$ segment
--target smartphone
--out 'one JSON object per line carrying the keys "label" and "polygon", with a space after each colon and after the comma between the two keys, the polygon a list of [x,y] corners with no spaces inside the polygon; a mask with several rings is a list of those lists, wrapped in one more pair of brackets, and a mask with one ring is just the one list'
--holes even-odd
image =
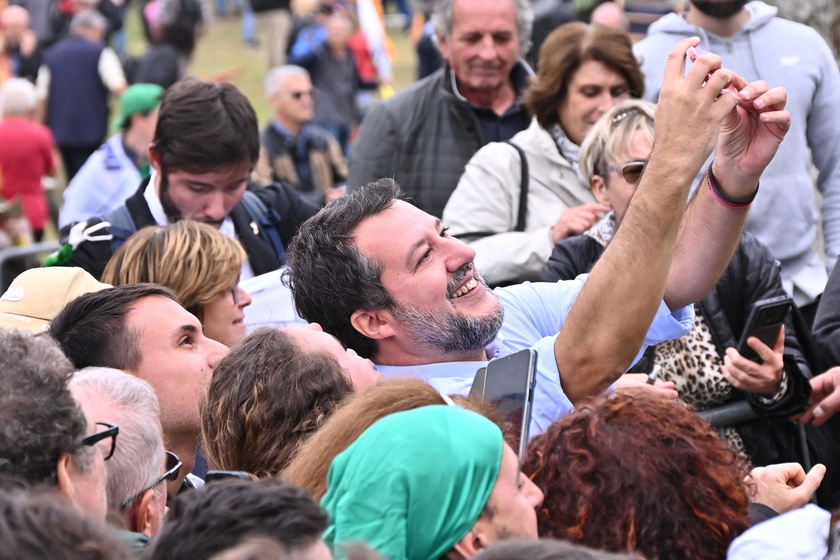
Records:
{"label": "smartphone", "polygon": [[230,479],[235,479],[252,480],[252,479],[249,473],[240,471],[210,470],[208,470],[205,475],[204,479],[205,483],[210,483],[214,481]]}
{"label": "smartphone", "polygon": [[792,302],[791,298],[787,296],[779,296],[773,298],[757,301],[753,305],[738,345],[738,351],[741,355],[758,363],[764,363],[761,359],[747,343],[748,337],[756,337],[766,345],[772,348],[775,344]]}
{"label": "smartphone", "polygon": [[[698,47],[689,47],[686,53],[690,60],[694,62],[701,56],[707,54],[711,54],[710,52],[705,50]],[[726,93],[731,91],[737,92],[738,91],[731,83],[721,90],[721,93]],[[706,82],[713,76],[710,72],[706,77]],[[723,68],[722,64],[720,68]]]}
{"label": "smartphone", "polygon": [[505,434],[512,443],[520,458],[524,458],[527,450],[534,390],[537,352],[531,349],[526,349],[507,356],[490,361],[487,366],[477,372],[470,394],[478,397],[491,404],[511,426],[510,432]]}

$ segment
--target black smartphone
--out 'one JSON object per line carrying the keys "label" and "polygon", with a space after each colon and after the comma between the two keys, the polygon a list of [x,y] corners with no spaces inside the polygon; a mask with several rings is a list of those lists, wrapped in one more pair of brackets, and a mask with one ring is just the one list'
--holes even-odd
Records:
{"label": "black smartphone", "polygon": [[535,350],[526,349],[507,356],[490,361],[487,366],[477,372],[470,394],[481,398],[492,405],[511,426],[511,431],[507,434],[520,458],[524,458],[529,440],[529,430],[533,400],[537,354]]}
{"label": "black smartphone", "polygon": [[785,296],[779,296],[772,298],[758,301],[754,303],[744,329],[737,349],[741,355],[758,363],[764,362],[747,343],[748,337],[756,337],[769,347],[773,348],[792,303],[791,297]]}
{"label": "black smartphone", "polygon": [[230,479],[235,479],[252,480],[251,476],[247,472],[239,471],[211,470],[208,470],[205,475],[204,479],[205,483],[210,483],[214,481]]}

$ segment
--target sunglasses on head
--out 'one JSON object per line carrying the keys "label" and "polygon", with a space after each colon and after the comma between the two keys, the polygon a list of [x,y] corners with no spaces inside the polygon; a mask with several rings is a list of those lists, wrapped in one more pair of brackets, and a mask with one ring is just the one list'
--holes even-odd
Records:
{"label": "sunglasses on head", "polygon": [[631,161],[626,163],[610,166],[607,169],[608,172],[620,171],[624,179],[630,184],[634,184],[638,182],[643,171],[644,171],[647,161]]}

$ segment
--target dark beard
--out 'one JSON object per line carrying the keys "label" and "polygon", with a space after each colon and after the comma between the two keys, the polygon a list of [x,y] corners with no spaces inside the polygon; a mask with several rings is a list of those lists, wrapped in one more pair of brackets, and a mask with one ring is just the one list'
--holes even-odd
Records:
{"label": "dark beard", "polygon": [[718,19],[728,19],[741,11],[749,0],[691,0],[692,6],[702,13],[710,17]]}
{"label": "dark beard", "polygon": [[[471,317],[454,309],[447,311],[442,310],[428,311],[406,306],[398,303],[392,312],[401,325],[417,343],[436,349],[445,354],[471,352],[484,348],[494,340],[502,325],[504,314],[504,308],[497,299],[498,306],[496,310],[486,317]],[[452,281],[447,291],[449,295],[465,277],[467,269],[463,269]],[[486,288],[486,284],[476,271],[474,278]],[[496,298],[495,294],[489,292],[490,296]]]}
{"label": "dark beard", "polygon": [[168,180],[168,174],[166,170],[162,168],[160,175],[160,181],[159,185],[160,189],[159,198],[169,223],[174,223],[181,220],[182,216],[180,211],[174,204],[169,195],[168,189],[169,185]]}

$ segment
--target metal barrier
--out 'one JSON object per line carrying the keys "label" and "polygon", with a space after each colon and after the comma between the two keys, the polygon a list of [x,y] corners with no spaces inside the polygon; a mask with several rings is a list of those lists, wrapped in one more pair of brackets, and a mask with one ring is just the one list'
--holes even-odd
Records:
{"label": "metal barrier", "polygon": [[[719,430],[723,427],[730,426],[740,423],[756,419],[760,417],[751,407],[746,400],[741,400],[703,411],[697,413],[711,424],[711,426]],[[803,425],[797,423],[798,438],[800,449],[803,459],[802,467],[808,472],[812,465],[806,437],[805,429]]]}
{"label": "metal barrier", "polygon": [[[39,255],[50,253],[60,248],[60,243],[56,240],[51,241],[46,241],[17,247],[13,247],[0,251],[0,292],[5,292],[13,280],[16,273],[26,269],[33,268],[41,264],[35,259]],[[14,259],[19,259],[23,260],[23,266],[13,274],[8,270],[8,264]]]}

